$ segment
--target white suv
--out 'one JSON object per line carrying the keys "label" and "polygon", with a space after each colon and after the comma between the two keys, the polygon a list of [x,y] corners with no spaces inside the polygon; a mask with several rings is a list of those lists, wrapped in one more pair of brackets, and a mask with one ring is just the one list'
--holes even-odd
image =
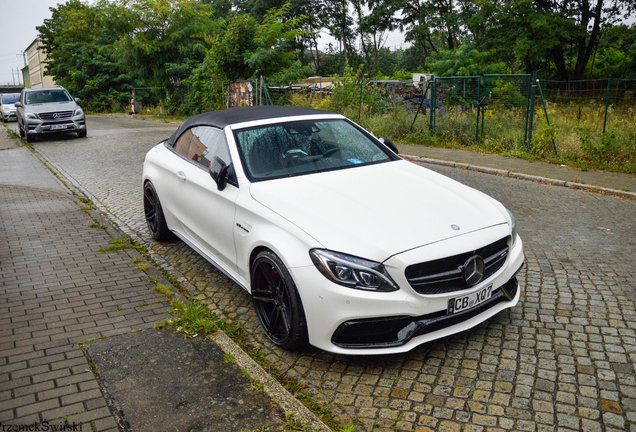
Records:
{"label": "white suv", "polygon": [[33,142],[38,135],[68,132],[76,132],[79,137],[86,137],[87,133],[85,114],[78,104],[81,100],[77,98],[73,99],[66,89],[62,87],[52,87],[50,88],[30,88],[22,90],[19,101],[15,103],[18,125],[21,137],[25,138],[27,142]]}

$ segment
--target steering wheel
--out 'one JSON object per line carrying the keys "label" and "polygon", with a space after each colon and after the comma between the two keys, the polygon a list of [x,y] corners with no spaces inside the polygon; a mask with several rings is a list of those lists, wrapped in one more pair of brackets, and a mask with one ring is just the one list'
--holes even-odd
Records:
{"label": "steering wheel", "polygon": [[290,166],[295,161],[302,157],[307,157],[308,155],[305,151],[295,148],[297,149],[290,149],[286,151],[282,154],[283,162],[284,166]]}

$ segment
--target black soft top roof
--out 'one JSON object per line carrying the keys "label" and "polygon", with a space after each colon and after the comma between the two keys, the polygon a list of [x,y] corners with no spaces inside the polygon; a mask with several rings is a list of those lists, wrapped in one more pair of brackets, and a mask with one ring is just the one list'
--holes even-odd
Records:
{"label": "black soft top roof", "polygon": [[254,106],[252,107],[245,107],[233,108],[203,113],[192,117],[183,122],[171,137],[169,138],[168,143],[172,145],[179,136],[186,130],[196,126],[211,126],[219,128],[223,128],[228,125],[251,121],[294,116],[303,115],[309,115],[332,114],[331,112],[303,107],[283,106]]}

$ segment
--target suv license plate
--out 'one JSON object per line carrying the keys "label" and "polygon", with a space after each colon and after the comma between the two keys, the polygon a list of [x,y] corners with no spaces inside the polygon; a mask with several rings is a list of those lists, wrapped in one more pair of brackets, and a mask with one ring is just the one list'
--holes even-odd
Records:
{"label": "suv license plate", "polygon": [[491,298],[492,294],[492,283],[484,288],[474,293],[463,296],[450,299],[448,304],[447,315],[451,315],[471,308],[476,306],[486,301]]}
{"label": "suv license plate", "polygon": [[50,126],[50,130],[55,130],[66,129],[67,127],[66,123],[61,125],[54,125]]}

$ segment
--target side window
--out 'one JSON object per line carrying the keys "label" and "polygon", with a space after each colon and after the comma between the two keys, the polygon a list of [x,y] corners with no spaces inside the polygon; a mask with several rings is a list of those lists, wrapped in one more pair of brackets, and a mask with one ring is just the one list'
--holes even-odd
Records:
{"label": "side window", "polygon": [[[175,144],[175,150],[183,156],[201,166],[207,170],[212,159],[217,156],[226,163],[230,167],[232,163],[224,132],[220,129],[207,126],[198,126],[185,131],[179,138]],[[228,173],[228,181],[232,184],[238,185],[233,170],[231,166]]]}

